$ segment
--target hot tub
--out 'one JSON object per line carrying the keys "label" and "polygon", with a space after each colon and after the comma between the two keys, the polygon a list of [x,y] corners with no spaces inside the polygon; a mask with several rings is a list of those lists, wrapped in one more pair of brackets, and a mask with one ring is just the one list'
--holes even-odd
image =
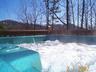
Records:
{"label": "hot tub", "polygon": [[[80,36],[62,35],[37,35],[35,36],[26,36],[8,37],[1,37],[0,40],[0,47],[3,47],[1,48],[0,49],[0,70],[1,68],[0,72],[33,72],[66,72],[66,67],[68,66],[72,68],[71,66],[74,66],[74,68],[78,69],[78,64],[83,64],[83,62],[87,63],[87,64],[89,68],[89,72],[96,72],[94,68],[96,67],[96,57],[95,59],[96,53],[96,36]],[[38,48],[38,50],[34,49],[37,48]],[[75,71],[73,72],[77,72],[79,71]],[[84,65],[86,65],[85,63]],[[9,70],[11,71],[8,71]]]}
{"label": "hot tub", "polygon": [[37,52],[30,50],[19,47],[12,44],[0,44],[0,72],[41,72],[41,65],[40,58],[38,52]]}

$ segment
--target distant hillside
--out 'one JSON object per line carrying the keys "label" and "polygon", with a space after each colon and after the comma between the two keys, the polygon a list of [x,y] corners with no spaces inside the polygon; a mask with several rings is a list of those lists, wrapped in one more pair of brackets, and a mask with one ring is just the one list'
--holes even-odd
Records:
{"label": "distant hillside", "polygon": [[[4,21],[0,21],[0,25],[4,26],[6,30],[33,30],[34,26],[35,25],[29,24],[27,24],[15,21],[11,20],[2,20]],[[36,24],[35,27],[35,29],[45,29],[45,26],[43,26]]]}

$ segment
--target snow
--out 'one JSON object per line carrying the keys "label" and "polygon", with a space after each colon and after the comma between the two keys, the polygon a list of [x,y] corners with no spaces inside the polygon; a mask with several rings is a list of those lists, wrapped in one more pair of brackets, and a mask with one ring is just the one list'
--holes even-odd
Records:
{"label": "snow", "polygon": [[71,71],[74,67],[75,71],[76,72],[78,71],[76,71],[78,68],[78,66],[86,66],[86,64],[89,68],[89,72],[96,72],[96,45],[89,45],[81,43],[64,43],[57,40],[53,41],[46,41],[43,43],[36,43],[38,44],[34,43],[23,44],[17,45],[19,46],[33,50],[37,51],[38,52],[39,52],[41,58],[42,68],[43,66],[42,72],[65,72],[67,68],[68,66]]}

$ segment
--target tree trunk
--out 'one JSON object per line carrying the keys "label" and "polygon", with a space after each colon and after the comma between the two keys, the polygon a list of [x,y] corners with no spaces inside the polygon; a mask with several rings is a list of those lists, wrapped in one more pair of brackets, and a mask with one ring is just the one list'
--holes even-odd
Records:
{"label": "tree trunk", "polygon": [[81,23],[81,29],[83,29],[84,20],[85,8],[85,0],[83,0],[82,7],[82,12]]}
{"label": "tree trunk", "polygon": [[78,1],[77,12],[77,25],[79,28],[79,12],[80,14],[79,9],[80,5],[79,4],[79,0]]}
{"label": "tree trunk", "polygon": [[92,10],[91,5],[92,7],[92,1],[90,0],[90,9],[91,7],[90,12],[90,18],[91,30],[93,26],[92,25],[92,12],[93,14]]}
{"label": "tree trunk", "polygon": [[72,17],[73,19],[72,20],[75,27],[75,25],[74,14],[74,9],[72,0],[70,0],[72,9]]}
{"label": "tree trunk", "polygon": [[49,22],[49,0],[46,0],[45,4],[46,6],[46,22],[47,28],[48,30]]}
{"label": "tree trunk", "polygon": [[69,28],[69,0],[66,0],[66,17],[67,27],[67,31]]}

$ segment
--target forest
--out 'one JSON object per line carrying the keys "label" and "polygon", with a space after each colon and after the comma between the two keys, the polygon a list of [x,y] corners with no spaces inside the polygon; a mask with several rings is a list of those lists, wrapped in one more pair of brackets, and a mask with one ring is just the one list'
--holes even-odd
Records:
{"label": "forest", "polygon": [[34,29],[35,29],[35,25],[37,24],[44,25],[46,25],[47,30],[49,28],[51,28],[53,31],[54,29],[54,25],[59,24],[60,24],[66,28],[66,30],[75,29],[79,29],[94,30],[96,29],[96,7],[95,9],[96,5],[95,0],[38,0],[40,1],[36,0],[23,0],[22,2],[21,0],[21,5],[19,9],[18,15],[18,19],[24,23],[31,24],[33,24],[34,25]]}

